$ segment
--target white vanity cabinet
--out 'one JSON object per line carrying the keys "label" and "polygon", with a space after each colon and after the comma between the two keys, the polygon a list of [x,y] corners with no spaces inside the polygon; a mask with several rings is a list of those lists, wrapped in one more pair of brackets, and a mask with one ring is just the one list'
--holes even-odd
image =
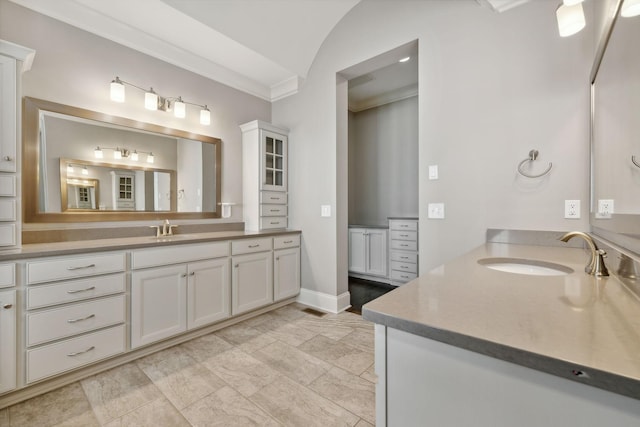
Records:
{"label": "white vanity cabinet", "polygon": [[286,229],[288,224],[287,217],[287,171],[288,131],[259,120],[240,125],[243,135],[243,209],[245,226],[247,230]]}
{"label": "white vanity cabinet", "polygon": [[273,274],[274,278],[274,301],[278,301],[298,295],[300,291],[300,235],[284,236],[275,237],[273,242],[274,248],[273,254],[274,260]]}
{"label": "white vanity cabinet", "polygon": [[383,228],[355,228],[349,228],[349,272],[369,276],[377,276],[372,280],[381,279],[386,279],[387,275],[387,229]]}
{"label": "white vanity cabinet", "polygon": [[0,394],[12,390],[16,387],[16,382],[17,378],[16,367],[17,348],[16,347],[16,290],[0,290]]}
{"label": "white vanity cabinet", "polygon": [[273,303],[273,263],[272,238],[259,238],[257,239],[245,239],[232,242],[232,314],[236,315]]}
{"label": "white vanity cabinet", "polygon": [[167,338],[194,328],[200,327],[230,317],[229,242],[208,243],[136,250],[132,254],[131,297],[131,348],[137,348]]}
{"label": "white vanity cabinet", "polygon": [[125,252],[111,252],[77,256],[67,256],[28,260],[25,266],[26,290],[26,310],[24,314],[26,359],[26,383],[29,384],[124,352],[126,348],[126,311]]}

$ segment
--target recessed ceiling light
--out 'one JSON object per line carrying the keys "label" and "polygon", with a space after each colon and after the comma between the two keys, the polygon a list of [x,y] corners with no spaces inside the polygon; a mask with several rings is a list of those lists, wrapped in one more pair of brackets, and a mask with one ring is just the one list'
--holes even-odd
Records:
{"label": "recessed ceiling light", "polygon": [[404,58],[403,58],[398,61],[398,62],[403,63],[408,61],[412,58],[409,56]]}

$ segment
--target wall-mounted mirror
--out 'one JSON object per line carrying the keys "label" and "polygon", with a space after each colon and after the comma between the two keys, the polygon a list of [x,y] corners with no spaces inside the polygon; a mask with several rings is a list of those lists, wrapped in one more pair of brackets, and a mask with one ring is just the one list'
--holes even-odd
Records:
{"label": "wall-mounted mirror", "polygon": [[[592,73],[592,188],[591,223],[594,232],[640,254],[640,121],[638,117],[640,110],[640,50],[636,47],[640,36],[640,17],[625,18],[616,13],[601,44]],[[619,11],[621,2],[617,2],[615,11]]]}
{"label": "wall-mounted mirror", "polygon": [[220,218],[221,164],[221,140],[214,138],[104,114],[37,99],[25,97],[23,112],[23,213],[25,222],[71,222],[136,220],[166,218]]}

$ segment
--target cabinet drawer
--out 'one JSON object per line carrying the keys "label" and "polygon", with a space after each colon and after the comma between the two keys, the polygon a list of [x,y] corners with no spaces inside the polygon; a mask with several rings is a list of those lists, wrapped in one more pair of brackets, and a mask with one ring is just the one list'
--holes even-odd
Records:
{"label": "cabinet drawer", "polygon": [[12,246],[16,245],[16,229],[15,224],[2,224],[0,227],[0,246]]}
{"label": "cabinet drawer", "polygon": [[232,254],[234,255],[266,251],[272,249],[272,238],[261,238],[259,239],[248,239],[238,240],[232,241]]}
{"label": "cabinet drawer", "polygon": [[11,287],[15,285],[15,263],[8,263],[4,264],[0,264],[0,288]]}
{"label": "cabinet drawer", "polygon": [[417,273],[417,264],[405,262],[392,261],[391,264],[391,269],[403,272]]}
{"label": "cabinet drawer", "polygon": [[47,377],[51,376],[92,363],[105,358],[124,352],[125,348],[125,325],[120,325],[111,328],[34,349],[28,350],[26,357],[27,383],[31,383]]}
{"label": "cabinet drawer", "polygon": [[287,205],[264,204],[260,206],[260,216],[266,217],[273,216],[287,216]]}
{"label": "cabinet drawer", "polygon": [[59,308],[33,313],[28,313],[26,317],[27,325],[27,346],[31,346],[86,332],[125,322],[125,298],[123,294],[105,299],[79,303]]}
{"label": "cabinet drawer", "polygon": [[31,284],[80,277],[84,277],[109,273],[124,271],[125,267],[125,253],[112,253],[112,254],[88,256],[84,257],[68,257],[52,259],[40,261],[31,261],[27,263],[27,284]]}
{"label": "cabinet drawer", "polygon": [[28,288],[26,292],[27,298],[27,309],[32,309],[64,303],[78,301],[105,295],[113,294],[125,291],[125,273],[117,274],[86,279],[74,280],[52,285],[33,286]]}
{"label": "cabinet drawer", "polygon": [[394,270],[392,270],[391,275],[391,279],[397,281],[402,282],[406,282],[414,279],[417,278],[417,274],[413,273]]}
{"label": "cabinet drawer", "polygon": [[224,257],[229,255],[229,241],[222,242],[197,244],[191,244],[159,248],[145,249],[137,250],[132,252],[132,268],[135,269],[188,262],[205,259]]}
{"label": "cabinet drawer", "polygon": [[287,229],[287,217],[260,217],[260,230],[275,229]]}
{"label": "cabinet drawer", "polygon": [[283,192],[267,191],[261,191],[260,194],[260,204],[287,204],[287,193]]}
{"label": "cabinet drawer", "polygon": [[286,236],[282,236],[274,237],[273,241],[273,245],[274,249],[280,249],[300,246],[300,235],[288,235]]}
{"label": "cabinet drawer", "polygon": [[389,220],[389,228],[392,230],[418,231],[418,222],[414,220]]}
{"label": "cabinet drawer", "polygon": [[392,240],[391,241],[391,249],[396,249],[407,250],[416,251],[417,249],[417,241]]}
{"label": "cabinet drawer", "polygon": [[391,239],[394,240],[398,240],[417,241],[417,232],[413,231],[404,231],[392,230],[391,233]]}
{"label": "cabinet drawer", "polygon": [[16,177],[13,175],[0,175],[0,196],[16,197]]}
{"label": "cabinet drawer", "polygon": [[416,253],[407,252],[399,251],[392,251],[390,255],[390,257],[391,261],[406,262],[410,263],[417,264],[418,260],[418,254]]}
{"label": "cabinet drawer", "polygon": [[0,221],[16,221],[16,203],[15,199],[0,199]]}

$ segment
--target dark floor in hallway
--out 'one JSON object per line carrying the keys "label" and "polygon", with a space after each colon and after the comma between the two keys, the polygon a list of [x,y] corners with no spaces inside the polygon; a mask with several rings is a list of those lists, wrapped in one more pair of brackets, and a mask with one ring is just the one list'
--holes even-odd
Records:
{"label": "dark floor in hallway", "polygon": [[351,308],[348,311],[361,314],[362,306],[365,304],[396,288],[396,287],[385,283],[377,282],[353,277],[349,277],[349,287]]}

